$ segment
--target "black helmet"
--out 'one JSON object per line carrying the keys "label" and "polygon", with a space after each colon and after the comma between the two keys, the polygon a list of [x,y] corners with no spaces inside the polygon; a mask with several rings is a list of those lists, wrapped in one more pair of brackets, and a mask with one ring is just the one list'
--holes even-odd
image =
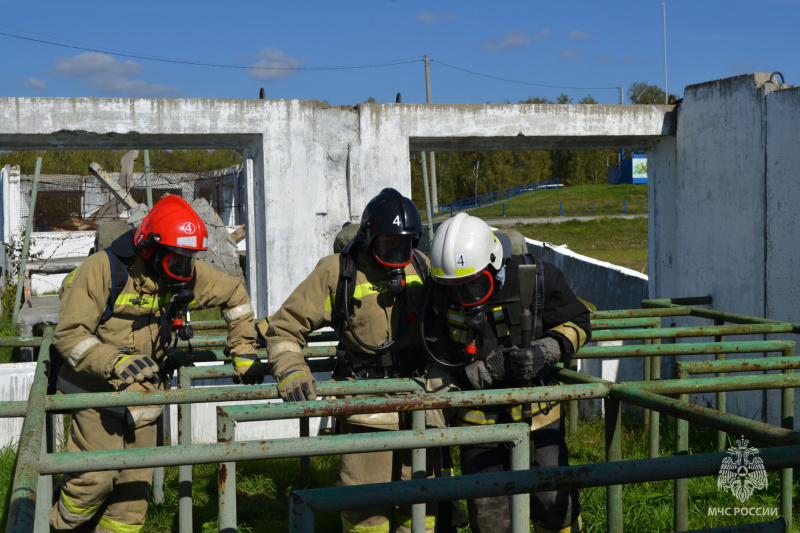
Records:
{"label": "black helmet", "polygon": [[422,225],[418,209],[410,199],[405,197],[393,188],[385,188],[367,204],[363,212],[359,229],[357,235],[362,246],[365,251],[369,250],[374,239],[379,236],[400,235],[410,235],[412,239],[412,244],[415,249],[422,233]]}

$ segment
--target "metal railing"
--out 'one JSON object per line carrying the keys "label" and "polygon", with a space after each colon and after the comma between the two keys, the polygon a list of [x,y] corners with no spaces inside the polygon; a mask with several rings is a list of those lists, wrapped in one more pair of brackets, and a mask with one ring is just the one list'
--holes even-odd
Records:
{"label": "metal railing", "polygon": [[450,212],[451,216],[458,212],[492,204],[498,202],[529,192],[564,187],[558,178],[547,179],[515,186],[501,190],[493,191],[448,203],[438,205],[436,215],[446,212]]}
{"label": "metal railing", "polygon": [[[710,305],[710,298],[643,301],[644,309],[595,312],[592,321],[594,341],[620,340],[644,344],[583,347],[574,359],[639,357],[643,362],[643,381],[615,383],[562,368],[551,367],[561,384],[556,386],[426,394],[417,380],[380,380],[351,383],[319,382],[319,394],[325,397],[377,393],[379,397],[326,399],[313,402],[218,407],[217,443],[192,444],[191,404],[278,398],[276,385],[191,387],[192,380],[232,376],[231,365],[180,369],[177,388],[153,393],[120,392],[47,396],[46,375],[52,329],[48,327],[42,337],[0,339],[0,345],[40,346],[41,352],[27,406],[19,401],[0,405],[0,416],[19,416],[25,413],[6,531],[46,531],[53,474],[126,468],[179,466],[179,531],[191,531],[191,464],[219,463],[219,524],[222,531],[236,531],[235,462],[280,457],[306,457],[358,451],[413,449],[413,480],[367,486],[314,489],[294,492],[290,510],[292,531],[313,531],[313,512],[368,507],[382,503],[412,504],[412,531],[424,531],[424,503],[478,496],[513,495],[513,531],[528,531],[528,495],[530,491],[607,486],[607,530],[623,531],[622,484],[675,479],[675,529],[686,529],[687,478],[716,475],[725,453],[688,455],[688,422],[718,430],[718,450],[723,451],[726,433],[746,436],[774,446],[761,451],[766,470],[781,470],[780,512],[791,531],[791,468],[800,466],[800,433],[793,431],[793,389],[800,384],[800,375],[791,372],[800,366],[792,341],[772,340],[730,342],[726,336],[800,332],[800,325],[690,306]],[[526,451],[515,459],[517,471],[425,480],[424,448],[472,442],[509,442],[523,450],[528,438],[519,438],[517,425],[424,430],[424,410],[489,405],[515,405],[548,401],[569,402],[570,432],[577,429],[577,401],[598,399],[605,403],[606,463],[528,470]],[[178,404],[179,423],[177,444],[141,449],[71,453],[53,453],[52,414],[78,408]],[[356,413],[412,411],[415,424],[411,430],[348,436],[308,436],[308,418]],[[725,413],[725,391],[783,389],[780,427]],[[645,408],[649,435],[649,459],[623,460],[621,444],[621,407],[623,403]],[[301,438],[236,442],[232,422],[301,418]],[[677,418],[675,456],[659,458],[659,415],[663,413]],[[196,338],[197,360],[227,361],[220,349],[226,338],[216,335]],[[677,361],[677,379],[660,380],[660,356],[692,356],[714,353],[715,361]],[[311,346],[305,351],[311,365],[330,368],[333,346]],[[661,317],[692,317],[714,321],[714,325],[661,328]],[[716,392],[717,409],[690,404],[688,393]],[[781,357],[724,360],[724,354],[779,353]],[[712,336],[715,342],[660,344],[661,339],[689,339]],[[724,373],[779,369],[780,374],[724,376]],[[197,330],[225,327],[220,323],[197,323]],[[717,372],[714,378],[688,378],[691,374]],[[312,340],[332,341],[330,334],[316,334]],[[779,527],[771,522],[763,527]]]}
{"label": "metal railing", "polygon": [[[510,216],[527,217],[553,217],[576,216],[592,216],[642,214],[648,214],[648,205],[646,201],[623,201],[619,202],[611,202],[581,203],[563,202],[540,204],[516,204],[498,203],[493,205],[475,206],[467,209],[473,216],[488,217],[506,217]],[[459,211],[450,209],[450,217],[454,216]]]}

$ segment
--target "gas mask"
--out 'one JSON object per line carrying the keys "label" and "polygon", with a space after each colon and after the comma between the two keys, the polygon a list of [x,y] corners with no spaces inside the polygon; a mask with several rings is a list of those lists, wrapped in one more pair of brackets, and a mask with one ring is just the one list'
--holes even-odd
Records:
{"label": "gas mask", "polygon": [[168,286],[176,288],[181,285],[186,286],[192,279],[194,275],[194,263],[196,252],[192,250],[185,249],[160,245],[147,261],[148,266],[151,271],[158,274],[163,282]]}
{"label": "gas mask", "polygon": [[405,288],[406,282],[405,267],[412,262],[413,254],[412,236],[408,235],[383,235],[375,238],[372,244],[372,252],[374,260],[388,268],[389,279],[384,283],[384,287],[389,291],[395,294],[401,293]]}

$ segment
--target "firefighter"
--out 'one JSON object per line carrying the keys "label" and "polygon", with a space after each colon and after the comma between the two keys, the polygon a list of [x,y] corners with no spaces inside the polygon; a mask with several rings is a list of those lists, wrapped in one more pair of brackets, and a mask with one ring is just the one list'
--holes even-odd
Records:
{"label": "firefighter", "polygon": [[[422,230],[420,215],[412,201],[391,188],[385,188],[367,204],[354,238],[340,252],[322,258],[308,277],[301,282],[271,319],[268,326],[264,323],[257,325],[267,344],[271,372],[277,382],[281,397],[286,401],[314,400],[316,396],[315,380],[302,354],[306,334],[331,325],[340,340],[333,379],[350,380],[409,377],[423,374],[425,361],[418,349],[420,345],[419,329],[416,325],[423,298],[423,282],[428,273],[428,259],[416,249]],[[340,482],[346,486],[410,478],[410,453],[386,451],[342,455],[340,465]],[[343,531],[349,533],[380,533],[392,531],[410,530],[411,513],[409,506],[400,509],[374,508],[341,512]],[[347,434],[405,429],[403,418],[396,412],[345,416],[337,419],[337,434]],[[433,531],[435,512],[426,516],[426,530]]]}
{"label": "firefighter", "polygon": [[[219,306],[228,325],[227,353],[234,358],[234,381],[252,384],[263,382],[263,370],[255,349],[254,312],[245,288],[238,280],[217,271],[198,260],[209,245],[207,229],[198,214],[181,197],[170,195],[157,202],[139,227],[131,230],[114,240],[110,247],[89,257],[75,273],[68,288],[63,292],[59,319],[52,343],[65,360],[55,380],[58,394],[123,391],[152,391],[163,389],[163,381],[158,379],[159,367],[171,352],[173,319],[179,307],[197,309]],[[57,488],[49,520],[53,529],[126,533],[140,531],[144,523],[152,480],[152,468],[66,474]],[[73,410],[67,452],[127,449],[156,446],[156,422],[164,406],[123,407]]]}
{"label": "firefighter", "polygon": [[[432,305],[440,335],[435,335],[436,325],[432,326],[433,346],[424,345],[429,356],[439,367],[448,369],[460,390],[479,390],[555,384],[547,366],[561,361],[568,366],[570,358],[590,339],[590,312],[573,293],[561,271],[553,265],[526,255],[503,256],[501,242],[483,220],[462,213],[442,223],[435,234],[431,254],[432,290],[426,298]],[[569,465],[565,440],[564,411],[559,403],[547,402],[530,406],[530,412],[523,411],[523,406],[491,406],[456,409],[450,425],[468,426],[527,421],[531,424],[531,468]],[[531,511],[535,532],[582,532],[578,491],[561,490],[531,494]],[[474,533],[507,532],[510,522],[510,497],[488,497],[468,499],[470,525]],[[510,470],[509,448],[500,443],[484,445],[461,445],[460,452],[462,474],[471,474]],[[533,333],[527,346],[521,341],[524,336],[522,300],[531,303],[529,329]],[[538,265],[534,282],[525,287],[521,285],[520,267],[525,264]]]}

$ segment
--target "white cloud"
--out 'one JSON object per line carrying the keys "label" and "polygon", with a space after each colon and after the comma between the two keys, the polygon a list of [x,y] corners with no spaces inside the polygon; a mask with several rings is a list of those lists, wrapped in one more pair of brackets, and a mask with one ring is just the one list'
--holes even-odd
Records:
{"label": "white cloud", "polygon": [[89,86],[95,92],[110,94],[123,94],[135,97],[158,97],[179,94],[179,90],[174,87],[151,83],[141,80],[130,80],[131,77],[141,73],[145,69],[141,64],[131,61],[121,62],[112,56],[107,54],[95,52],[87,52],[71,58],[59,58],[55,60],[55,74],[74,79]]}
{"label": "white cloud", "polygon": [[33,77],[29,77],[23,84],[24,87],[31,89],[40,90],[44,90],[47,86],[47,82]]}
{"label": "white cloud", "polygon": [[571,49],[564,49],[558,56],[562,59],[570,60],[578,58],[580,55],[579,53]]}
{"label": "white cloud", "polygon": [[284,52],[276,48],[264,48],[258,54],[259,60],[248,67],[247,72],[250,75],[258,79],[263,79],[272,80],[292,75],[296,73],[296,69],[306,62],[301,59],[286,56]]}
{"label": "white cloud", "polygon": [[430,25],[443,20],[453,20],[457,19],[457,14],[450,12],[441,13],[429,12],[421,12],[414,18],[419,22],[426,25]]}
{"label": "white cloud", "polygon": [[142,65],[132,61],[127,61],[122,63],[112,56],[107,54],[96,52],[87,52],[71,58],[60,58],[55,60],[55,71],[68,77],[83,78],[89,78],[95,76],[129,77],[140,73],[143,69]]}
{"label": "white cloud", "polygon": [[590,40],[594,38],[594,36],[586,32],[583,32],[579,30],[573,30],[568,34],[568,38],[574,40]]}
{"label": "white cloud", "polygon": [[521,47],[531,43],[533,41],[543,39],[550,35],[551,31],[547,28],[534,35],[527,33],[515,28],[506,34],[499,37],[493,40],[485,40],[481,45],[483,49],[490,52],[494,52],[506,49],[511,49]]}

